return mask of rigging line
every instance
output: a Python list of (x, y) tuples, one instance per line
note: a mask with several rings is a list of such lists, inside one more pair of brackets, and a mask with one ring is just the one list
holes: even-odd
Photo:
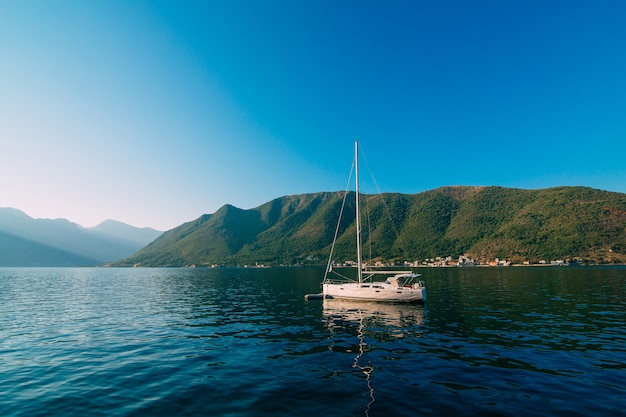
[[(354, 282), (358, 282), (352, 278), (347, 277), (347, 276), (340, 273), (336, 270), (332, 270), (332, 272), (336, 275), (340, 277), (346, 282), (350, 281)], [(332, 283), (332, 279), (329, 279), (328, 282), (331, 283)]]
[(387, 215), (396, 239), (398, 242), (405, 257), (408, 258), (408, 252), (404, 243), (392, 219), (391, 213), (390, 209), (378, 184), (375, 177), (372, 172), (370, 168), (369, 163), (365, 154), (362, 147), (360, 147), (360, 151), (363, 158), (369, 174), (373, 182), (377, 192), (380, 196)]
[(370, 265), (371, 266), (373, 260), (372, 249), (372, 233), (371, 218), (371, 214), (369, 208), (369, 204), (370, 196), (366, 195), (366, 200), (365, 198), (366, 205), (365, 205), (367, 217), (367, 224), (368, 240), (367, 238), (369, 253), (369, 257), (368, 257)]
[(323, 282), (326, 282), (328, 274), (331, 270), (332, 260), (335, 245), (339, 231), (342, 218), (348, 194), (352, 176), (355, 166), (355, 159), (353, 159), (352, 165), (343, 199), (339, 217), (336, 228), (332, 243), (328, 262), (326, 268), (324, 276)]

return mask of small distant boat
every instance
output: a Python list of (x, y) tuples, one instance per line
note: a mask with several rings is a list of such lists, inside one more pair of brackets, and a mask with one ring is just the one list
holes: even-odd
[[(330, 274), (334, 272), (332, 264), (332, 249), (322, 285), (322, 293), (308, 296), (307, 299), (319, 298), (323, 299), (334, 298), (338, 299), (387, 302), (424, 302), (426, 298), (426, 289), (424, 283), (419, 279), (420, 274), (407, 271), (374, 269), (364, 265), (362, 258), (360, 206), (359, 193), (358, 140), (355, 144), (355, 159), (356, 219), (357, 281), (347, 279), (340, 274), (336, 274), (340, 279), (330, 278)], [(384, 281), (375, 281), (374, 276), (388, 276)], [(338, 236), (335, 236), (332, 247), (333, 247)]]

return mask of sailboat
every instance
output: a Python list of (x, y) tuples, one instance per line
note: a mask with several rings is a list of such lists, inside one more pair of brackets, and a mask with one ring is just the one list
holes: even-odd
[[(387, 270), (374, 269), (364, 264), (362, 258), (361, 231), (359, 184), (359, 167), (358, 163), (359, 149), (359, 143), (355, 140), (355, 150), (354, 163), (355, 169), (356, 227), (357, 277), (356, 281), (348, 279), (337, 273), (339, 279), (330, 277), (333, 272), (332, 248), (322, 285), (322, 293), (318, 296), (326, 300), (331, 298), (352, 300), (390, 302), (424, 302), (426, 298), (426, 290), (423, 281), (419, 280), (420, 274), (409, 271)], [(375, 276), (383, 276), (387, 278), (383, 281), (374, 281)], [(337, 238), (336, 232), (332, 247), (333, 249)]]

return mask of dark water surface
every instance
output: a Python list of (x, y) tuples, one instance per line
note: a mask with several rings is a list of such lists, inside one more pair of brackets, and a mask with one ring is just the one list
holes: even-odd
[(524, 416), (529, 415), (610, 416), (626, 414), (626, 268), (518, 268), (421, 269), (429, 293), (426, 306), (304, 301), (303, 294), (320, 291), (321, 269), (170, 269), (0, 268), (0, 415), (5, 416), (420, 416)]

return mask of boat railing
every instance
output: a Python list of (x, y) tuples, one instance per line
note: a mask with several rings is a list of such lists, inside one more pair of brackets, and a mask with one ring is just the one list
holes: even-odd
[(352, 278), (351, 278), (342, 274), (333, 268), (332, 270), (330, 270), (326, 277), (326, 278), (323, 283), (332, 284), (342, 284), (349, 283), (358, 282), (358, 279)]
[[(412, 284), (415, 279), (422, 275), (414, 272), (412, 269), (387, 269), (384, 267), (375, 267), (367, 264), (362, 270), (362, 282), (369, 282), (384, 281), (387, 279), (379, 277), (383, 277), (402, 276), (404, 284)], [(330, 269), (326, 272), (324, 283), (331, 284), (339, 284), (354, 283), (358, 282), (358, 278), (350, 276), (344, 275), (344, 271), (353, 271), (356, 269), (354, 265), (344, 266), (331, 265)], [(375, 279), (377, 275), (379, 278)]]
[(339, 284), (354, 283), (358, 282), (357, 280), (351, 279), (344, 277), (340, 277), (342, 278), (327, 278), (324, 282), (324, 284)]

